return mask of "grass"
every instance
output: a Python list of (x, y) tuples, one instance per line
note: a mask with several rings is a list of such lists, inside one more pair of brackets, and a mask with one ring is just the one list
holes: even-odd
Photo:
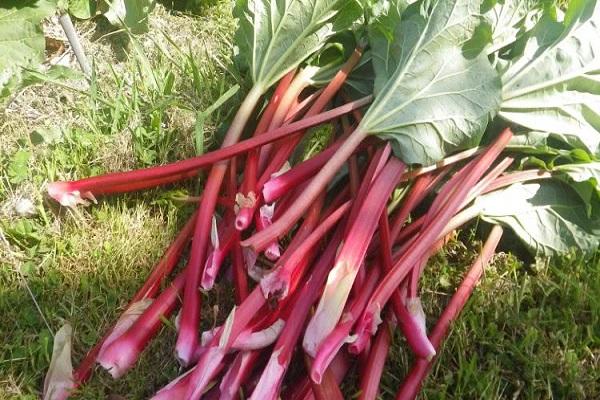
[[(74, 327), (73, 357), (75, 364), (117, 316), (193, 209), (173, 199), (181, 191), (196, 193), (196, 181), (170, 188), (101, 199), (98, 205), (76, 211), (61, 209), (44, 198), (44, 186), (48, 181), (83, 177), (103, 172), (167, 162), (195, 154), (196, 115), (205, 110), (236, 82), (235, 73), (229, 69), (233, 23), (225, 4), (202, 7), (202, 17), (169, 12), (159, 5), (150, 17), (151, 32), (132, 39), (123, 33), (109, 31), (100, 21), (79, 23), (87, 52), (93, 56), (96, 74), (90, 86), (78, 81), (64, 83), (80, 91), (49, 85), (30, 87), (20, 94), (0, 117), (0, 338), (0, 399), (36, 399), (51, 357), (53, 335), (66, 320)], [(507, 253), (496, 257), (444, 347), (423, 392), (422, 399), (539, 398), (600, 398), (600, 297), (600, 258), (585, 263), (575, 257), (552, 261), (521, 262)], [(172, 353), (175, 334), (171, 325), (167, 323), (130, 375), (116, 382), (100, 370), (75, 398), (96, 399), (118, 395), (133, 399), (145, 398), (179, 374)], [(424, 287), (424, 302), (432, 324), (479, 246), (470, 235), (464, 235), (431, 263)], [(411, 361), (399, 336), (382, 381), (382, 398), (392, 398)], [(230, 299), (228, 288), (218, 286), (204, 303), (203, 324), (207, 328), (223, 317)], [(219, 110), (204, 122), (202, 147), (211, 146), (229, 115)], [(33, 203), (33, 216), (17, 214), (16, 205), (25, 198)], [(221, 110), (234, 110), (240, 95), (234, 96)], [(347, 391), (350, 396), (356, 391), (350, 380)], [(311, 141), (311, 149), (320, 143)]]

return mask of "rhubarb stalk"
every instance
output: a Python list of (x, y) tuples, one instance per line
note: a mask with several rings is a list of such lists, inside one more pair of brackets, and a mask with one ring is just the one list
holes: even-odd
[[(157, 185), (160, 180), (179, 175), (181, 180), (189, 177), (188, 173), (227, 159), (298, 132), (330, 121), (350, 112), (355, 109), (363, 107), (372, 101), (372, 96), (366, 96), (363, 98), (346, 104), (331, 110), (322, 113), (284, 126), (271, 132), (207, 153), (203, 155), (165, 165), (124, 172), (111, 173), (69, 182), (55, 182), (48, 185), (48, 195), (64, 206), (73, 207), (87, 202), (83, 199), (95, 200), (94, 193), (111, 192), (111, 188), (118, 187), (119, 192), (127, 192), (133, 190), (139, 190), (140, 183), (155, 180), (151, 185)], [(128, 189), (129, 185), (139, 185), (134, 189)], [(169, 179), (169, 183), (174, 181)]]
[(315, 313), (308, 325), (303, 342), (303, 347), (309, 355), (314, 356), (323, 339), (330, 333), (338, 322), (360, 266), (364, 259), (369, 243), (376, 228), (379, 218), (392, 191), (395, 187), (404, 169), (404, 164), (393, 156), (381, 172), (372, 185), (368, 195), (368, 201), (364, 201), (351, 224), (334, 266), (329, 275), (325, 289)]
[[(497, 224), (492, 230), (482, 249), (481, 253), (473, 263), (459, 287), (440, 317), (433, 329), (430, 335), (430, 339), (435, 348), (439, 349), (440, 345), (447, 335), (449, 327), (456, 319), (459, 315), (473, 291), (475, 286), (482, 276), (484, 268), (489, 262), (495, 251), (504, 230)], [(411, 400), (415, 398), (421, 387), (424, 380), (434, 361), (430, 360), (418, 359), (413, 366), (409, 374), (405, 379), (396, 396), (396, 400)]]

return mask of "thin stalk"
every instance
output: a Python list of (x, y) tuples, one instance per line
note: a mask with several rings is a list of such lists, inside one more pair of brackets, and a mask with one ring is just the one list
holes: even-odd
[(250, 376), (253, 371), (260, 356), (260, 351), (243, 351), (238, 353), (227, 372), (225, 374), (219, 386), (220, 392), (220, 400), (237, 400), (240, 395), (240, 390), (242, 385)]
[(432, 174), (427, 174), (417, 177), (413, 185), (410, 189), (400, 208), (395, 215), (393, 220), (391, 233), (390, 234), (392, 243), (393, 243), (402, 229), (409, 215), (413, 210), (427, 195), (433, 187), (437, 177)]
[(360, 377), (359, 391), (360, 393), (359, 400), (376, 400), (379, 390), (379, 385), (385, 363), (391, 344), (392, 332), (394, 325), (391, 321), (393, 318), (389, 312), (383, 324), (379, 328), (367, 359), (366, 366), (363, 373)]
[(446, 167), (465, 160), (480, 154), (485, 150), (485, 147), (481, 146), (468, 149), (453, 155), (445, 158), (429, 166), (425, 167), (420, 167), (407, 172), (402, 176), (402, 181), (411, 180), (418, 176), (424, 175), (437, 170), (443, 169)]
[(73, 51), (86, 79), (90, 79), (91, 75), (91, 68), (80, 41), (79, 36), (76, 31), (73, 25), (72, 21), (68, 12), (62, 12), (59, 17), (59, 22), (65, 33)]
[[(343, 395), (336, 380), (335, 376), (332, 370), (328, 368), (322, 374), (322, 378), (317, 382), (311, 380), (310, 382), (315, 400), (344, 400)], [(308, 370), (314, 369), (314, 364), (308, 355), (304, 354), (305, 365)]]
[(248, 297), (248, 286), (246, 270), (245, 270), (243, 258), (242, 248), (240, 244), (240, 234), (238, 231), (235, 236), (232, 252), (232, 264), (234, 272), (235, 298), (237, 306), (239, 305)]
[[(495, 251), (503, 232), (502, 228), (496, 224), (492, 230), (486, 241), (480, 254), (474, 262), (456, 292), (453, 296), (437, 322), (430, 335), (430, 339), (435, 348), (439, 349), (442, 342), (447, 335), (449, 327), (458, 317), (472, 293), (475, 286), (482, 276), (485, 267), (489, 262)], [(419, 391), (425, 378), (435, 360), (429, 360), (418, 359), (413, 366), (409, 374), (405, 379), (396, 396), (396, 400), (411, 400), (415, 398)]]
[(520, 182), (524, 182), (534, 180), (553, 178), (551, 172), (539, 169), (535, 169), (533, 170), (528, 170), (512, 172), (499, 177), (481, 192), (483, 194)]
[[(186, 270), (186, 277), (179, 329), (175, 349), (177, 357), (184, 366), (189, 365), (198, 344), (198, 328), (200, 319), (201, 301), (201, 295), (198, 289), (209, 241), (212, 220), (222, 182), (228, 169), (228, 161), (221, 161), (212, 167), (205, 184), (202, 199), (198, 207), (198, 217), (196, 222), (190, 254)], [(246, 124), (263, 92), (261, 87), (255, 86), (250, 91), (238, 110), (236, 115), (222, 143), (222, 147), (227, 147), (236, 143), (241, 135)]]
[(169, 164), (131, 171), (111, 173), (69, 182), (55, 182), (48, 185), (48, 194), (62, 205), (73, 207), (84, 202), (84, 198), (94, 200), (93, 193), (115, 186), (123, 186), (136, 182), (167, 177), (206, 167), (220, 161), (233, 157), (265, 144), (285, 137), (289, 135), (335, 119), (357, 108), (363, 107), (372, 101), (372, 96), (367, 96), (359, 100), (344, 105), (318, 115), (295, 122), (259, 136), (195, 157)]

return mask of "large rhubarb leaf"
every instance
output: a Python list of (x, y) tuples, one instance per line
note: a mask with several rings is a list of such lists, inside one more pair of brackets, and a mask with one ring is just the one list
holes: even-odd
[(41, 20), (54, 12), (56, 7), (56, 2), (48, 0), (10, 0), (0, 2), (0, 99), (10, 96), (19, 84), (21, 77), (21, 68), (36, 66), (44, 59), (45, 39), (40, 24)]
[(414, 3), (401, 13), (403, 1), (393, 3), (388, 14), (375, 20), (369, 29), (375, 75), (375, 100), (364, 117), (360, 129), (392, 141), (395, 154), (407, 163), (432, 164), (451, 152), (477, 145), (490, 118), (498, 109), (500, 101), (500, 81), (490, 65), (485, 54), (467, 54), (462, 47), (471, 39), (475, 28), (481, 23), (479, 0), (439, 0)]
[(289, 71), (297, 66), (306, 58), (321, 48), (327, 39), (336, 33), (349, 28), (362, 14), (361, 5), (355, 0), (238, 0), (234, 9), (234, 14), (239, 20), (239, 27), (236, 34), (236, 42), (239, 47), (239, 58), (248, 68), (255, 85), (265, 89), (271, 86)]
[[(567, 185), (554, 180), (544, 180), (536, 183), (516, 184), (512, 185), (505, 189), (495, 191), (479, 197), (475, 202), (475, 206), (479, 208), (483, 219), (491, 223), (501, 224), (510, 227), (517, 235), (535, 254), (548, 255), (567, 252), (575, 249), (586, 254), (593, 254), (600, 247), (600, 222), (597, 217), (590, 217), (588, 213), (588, 207), (572, 189)], [(599, 204), (594, 204), (596, 210)]]
[(515, 59), (502, 74), (503, 86), (503, 99), (500, 115), (505, 119), (531, 129), (545, 132), (575, 147), (582, 148), (596, 155), (600, 155), (600, 40), (600, 6), (596, 0), (572, 0), (563, 22), (558, 22), (549, 16), (544, 16), (531, 32), (522, 55)]

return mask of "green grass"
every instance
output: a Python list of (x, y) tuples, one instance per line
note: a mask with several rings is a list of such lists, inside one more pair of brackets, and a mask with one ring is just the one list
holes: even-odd
[[(87, 22), (80, 25), (88, 53), (93, 55), (97, 75), (89, 88), (81, 82), (64, 83), (79, 91), (48, 85), (27, 88), (0, 117), (0, 334), (0, 398), (37, 399), (51, 355), (53, 335), (66, 320), (74, 327), (73, 357), (75, 365), (121, 311), (192, 210), (172, 197), (181, 190), (195, 193), (197, 182), (169, 188), (100, 199), (99, 205), (73, 210), (61, 209), (44, 197), (44, 185), (51, 180), (87, 177), (96, 173), (163, 163), (195, 154), (195, 119), (237, 81), (230, 66), (232, 20), (226, 5), (204, 6), (202, 17), (168, 13), (161, 5), (152, 13), (150, 33), (131, 39), (122, 33), (109, 32), (99, 23)], [(600, 398), (600, 259), (584, 262), (575, 258), (524, 264), (508, 254), (498, 255), (451, 333), (421, 397), (429, 399), (539, 398)], [(100, 400), (116, 393), (132, 400), (145, 398), (179, 374), (172, 353), (175, 334), (167, 324), (134, 369), (123, 379), (116, 382), (100, 370), (75, 398)], [(429, 265), (423, 297), (432, 324), (479, 247), (469, 235), (453, 243)], [(392, 398), (411, 361), (399, 335), (382, 381), (382, 398)], [(227, 287), (218, 287), (204, 302), (203, 326), (211, 326), (228, 311), (231, 297)], [(211, 146), (228, 114), (221, 110), (205, 121), (203, 146)], [(35, 216), (17, 215), (14, 205), (23, 197), (34, 202)], [(236, 109), (237, 95), (222, 110)], [(357, 390), (349, 378), (346, 389), (350, 395)], [(316, 149), (320, 144), (311, 140), (309, 148)]]

